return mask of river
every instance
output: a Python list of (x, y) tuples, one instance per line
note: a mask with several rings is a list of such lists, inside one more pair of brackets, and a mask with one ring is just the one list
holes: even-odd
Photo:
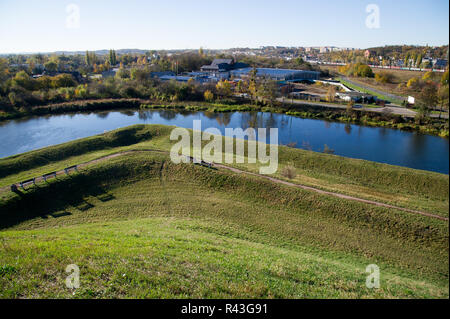
[(221, 113), (199, 112), (178, 112), (170, 110), (126, 110), (56, 115), (23, 118), (0, 123), (0, 158), (101, 133), (118, 128), (140, 123), (147, 124), (161, 124), (192, 128), (193, 120), (198, 119), (202, 121), (202, 129), (213, 127), (218, 128), (223, 134), (225, 127), (239, 128), (256, 127), (278, 127), (279, 143), (320, 152), (324, 149), (325, 143), (337, 155), (449, 174), (449, 139), (412, 132), (383, 128), (333, 122), (323, 120), (307, 119), (282, 114), (241, 112)]

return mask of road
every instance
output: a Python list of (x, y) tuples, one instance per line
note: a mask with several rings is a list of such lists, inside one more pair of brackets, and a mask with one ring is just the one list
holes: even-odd
[[(396, 114), (405, 117), (409, 118), (413, 118), (417, 115), (416, 111), (403, 107), (395, 106), (389, 105), (391, 106), (380, 107), (376, 108), (372, 107), (365, 107), (354, 109), (355, 110), (359, 110), (378, 113)], [(346, 110), (347, 106), (345, 105), (332, 103), (307, 101), (283, 98), (278, 98), (277, 101), (284, 103), (301, 105), (310, 106), (315, 106)], [(444, 113), (440, 116), (445, 119), (448, 119), (449, 117), (448, 113), (446, 114)], [(430, 114), (429, 116), (434, 118), (438, 118), (440, 114)]]

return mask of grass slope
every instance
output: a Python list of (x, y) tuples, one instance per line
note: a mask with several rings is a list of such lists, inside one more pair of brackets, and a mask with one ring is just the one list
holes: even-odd
[[(448, 222), (331, 197), (266, 181), (257, 177), (210, 169), (190, 164), (173, 165), (166, 154), (144, 152), (124, 155), (91, 166), (79, 174), (63, 176), (16, 194), (9, 192), (3, 194), (0, 204), (0, 239), (2, 246), (0, 257), (0, 297), (273, 297), (338, 297), (347, 298), (370, 297), (429, 297), (448, 298)], [(448, 180), (448, 176), (331, 156), (282, 148), (279, 159), (284, 163), (290, 162), (303, 164), (299, 172), (309, 172), (323, 188), (347, 180), (360, 187), (386, 187), (388, 191), (402, 191), (410, 196), (428, 197), (430, 203), (448, 200)], [(28, 158), (29, 173), (42, 169), (33, 160), (56, 168), (60, 160), (90, 159), (100, 152), (110, 152), (132, 148), (169, 148), (168, 127), (139, 125), (91, 138), (105, 148), (97, 147), (93, 152), (66, 152), (67, 144), (82, 148), (90, 138), (16, 156)], [(381, 267), (381, 288), (377, 290), (365, 289), (365, 267), (373, 262)], [(81, 268), (81, 287), (76, 292), (65, 287), (65, 267), (73, 262)], [(129, 135), (134, 144), (116, 143), (115, 138)], [(401, 182), (403, 178), (416, 185), (408, 188)], [(14, 167), (10, 158), (3, 161)], [(321, 179), (332, 178), (328, 185)], [(104, 139), (110, 142), (104, 144), (97, 141)]]
[[(287, 165), (295, 166), (297, 175), (293, 181), (299, 183), (323, 189), (329, 191), (334, 191), (371, 200), (375, 200), (412, 209), (424, 210), (444, 216), (448, 216), (449, 180), (447, 175), (395, 166), (296, 149), (285, 147), (279, 147), (279, 164), (281, 168)], [(171, 127), (160, 125), (135, 125), (95, 136), (37, 150), (5, 158), (0, 160), (0, 187), (6, 187), (12, 183), (27, 179), (70, 166), (122, 151), (145, 149), (158, 149), (169, 151), (174, 142), (169, 140)], [(241, 169), (257, 172), (259, 168), (256, 164), (234, 164)], [(278, 172), (275, 177), (283, 178)], [(6, 195), (0, 193), (1, 198)]]

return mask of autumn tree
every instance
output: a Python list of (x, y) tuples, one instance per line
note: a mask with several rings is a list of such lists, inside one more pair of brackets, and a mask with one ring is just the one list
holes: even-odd
[(435, 107), (438, 101), (438, 98), (437, 89), (435, 85), (431, 83), (427, 83), (423, 88), (419, 94), (417, 98), (417, 102), (419, 118), (422, 119), (425, 117), (430, 113), (431, 109)]
[(409, 88), (415, 89), (414, 88), (418, 87), (419, 83), (419, 79), (416, 77), (414, 77), (409, 79), (406, 86)]
[(440, 80), (441, 85), (449, 85), (449, 70), (448, 70), (445, 72), (444, 73), (441, 78), (441, 82)]
[(258, 90), (257, 95), (263, 100), (265, 104), (269, 105), (273, 105), (276, 99), (277, 89), (277, 83), (269, 78), (265, 78), (261, 83)]
[(229, 82), (224, 80), (220, 80), (216, 85), (216, 89), (218, 94), (225, 97), (230, 96), (232, 91), (231, 90), (231, 86)]
[(336, 87), (333, 85), (331, 85), (328, 89), (326, 95), (326, 100), (329, 102), (334, 102), (336, 98)]
[(44, 64), (45, 69), (49, 72), (52, 73), (56, 72), (58, 68), (57, 63), (55, 61), (51, 60)]
[(441, 84), (439, 87), (438, 92), (438, 103), (440, 107), (440, 110), (439, 117), (441, 117), (441, 114), (443, 110), (449, 110), (449, 85), (448, 83), (444, 85)]
[(209, 90), (206, 90), (204, 93), (204, 97), (205, 101), (210, 102), (212, 102), (214, 98), (214, 94)]

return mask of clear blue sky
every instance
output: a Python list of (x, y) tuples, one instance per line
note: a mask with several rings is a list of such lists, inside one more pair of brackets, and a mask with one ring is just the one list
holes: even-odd
[[(114, 48), (165, 49), (199, 48), (217, 49), (235, 47), (258, 47), (264, 45), (299, 46), (330, 46), (363, 48), (391, 44), (417, 44), (441, 45), (448, 44), (449, 32), (449, 0), (379, 0), (339, 0), (282, 0), (157, 0), (144, 1), (132, 0), (123, 1), (111, 0), (0, 0), (0, 53), (21, 52), (45, 52), (59, 50), (89, 50)], [(372, 3), (380, 7), (380, 29), (370, 29), (366, 27), (366, 6)], [(80, 28), (72, 29), (66, 28), (66, 6), (72, 3), (80, 7)]]

